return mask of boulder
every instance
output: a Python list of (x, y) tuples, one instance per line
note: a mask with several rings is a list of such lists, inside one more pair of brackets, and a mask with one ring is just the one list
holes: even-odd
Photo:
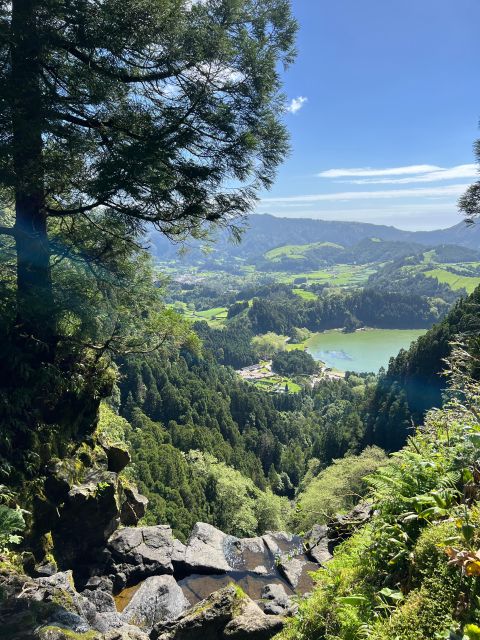
[(137, 626), (146, 631), (150, 631), (156, 623), (176, 618), (186, 609), (190, 606), (181, 589), (171, 575), (148, 577), (135, 593), (121, 614), (122, 620), (126, 623)]
[(116, 578), (116, 588), (120, 589), (129, 584), (153, 575), (166, 574), (173, 574), (174, 564), (181, 565), (185, 552), (185, 546), (179, 541), (174, 539), (171, 528), (167, 525), (159, 525), (137, 528), (129, 527), (115, 531), (108, 541), (108, 548), (112, 555), (112, 571)]
[(333, 550), (334, 544), (328, 537), (328, 525), (314, 525), (311, 531), (304, 537), (304, 545), (307, 551), (308, 556), (315, 562), (321, 565), (323, 565), (333, 558)]
[(333, 558), (331, 541), (325, 538), (320, 540), (318, 544), (312, 547), (308, 550), (308, 554), (311, 559), (318, 564), (323, 566), (327, 563)]
[(40, 640), (149, 640), (148, 635), (135, 627), (125, 625), (117, 629), (112, 629), (104, 633), (96, 632), (92, 630), (85, 635), (82, 634), (77, 636), (67, 629), (53, 625), (38, 629), (34, 637)]
[(285, 554), (296, 555), (302, 552), (302, 542), (301, 538), (292, 534), (284, 532), (267, 532), (262, 538), (267, 548), (273, 556), (277, 557)]
[(187, 543), (185, 554), (185, 563), (187, 571), (191, 573), (224, 573), (232, 570), (226, 556), (227, 542), (231, 537), (209, 524), (198, 522), (194, 527), (191, 535)]
[(215, 640), (225, 640), (230, 637), (243, 640), (247, 637), (252, 640), (268, 640), (282, 629), (284, 623), (282, 618), (277, 616), (268, 616), (247, 596), (239, 589), (232, 585), (213, 593), (207, 598), (183, 613), (175, 620), (157, 624), (150, 635), (151, 640)]
[(108, 470), (119, 473), (131, 462), (131, 457), (129, 452), (125, 446), (117, 444), (110, 444), (106, 445), (102, 445), (107, 455)]
[(139, 493), (135, 488), (126, 485), (123, 489), (124, 500), (121, 511), (120, 517), (122, 525), (131, 526), (135, 526), (141, 518), (145, 516), (148, 503), (148, 499)]
[(223, 633), (223, 637), (232, 639), (243, 640), (248, 637), (249, 640), (268, 640), (282, 630), (285, 621), (279, 616), (265, 615), (256, 603), (249, 599), (245, 603), (239, 614), (235, 615), (231, 621), (225, 627)]
[(90, 562), (95, 551), (105, 545), (109, 537), (118, 526), (120, 521), (120, 510), (118, 484), (118, 479), (116, 473), (99, 470), (87, 474), (84, 483), (72, 486), (64, 501), (58, 508), (59, 518), (52, 528), (52, 535), (56, 552), (56, 558), (60, 567), (75, 567)]
[[(75, 591), (71, 572), (62, 572), (49, 577), (33, 579), (15, 572), (0, 571), (0, 591), (2, 595), (0, 602), (0, 636), (6, 640), (34, 639), (41, 637), (40, 630), (46, 628), (62, 628), (65, 633), (73, 634), (91, 632), (93, 639), (97, 616), (95, 606)], [(53, 632), (46, 634), (54, 638)]]
[(293, 589), (296, 589), (300, 581), (302, 574), (307, 563), (304, 558), (291, 558), (288, 556), (284, 556), (279, 560), (278, 567), (280, 572), (286, 579)]
[(228, 563), (235, 571), (246, 571), (261, 575), (267, 575), (274, 572), (274, 560), (265, 543), (262, 537), (244, 538), (240, 539), (229, 536), (225, 541), (225, 555)]
[(275, 615), (290, 615), (294, 612), (294, 608), (282, 584), (276, 583), (265, 585), (262, 591), (261, 596), (264, 601), (263, 605), (263, 609), (266, 614)]

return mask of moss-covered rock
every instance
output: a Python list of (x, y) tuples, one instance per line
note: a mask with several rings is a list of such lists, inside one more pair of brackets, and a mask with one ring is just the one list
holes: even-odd
[(276, 616), (267, 616), (241, 589), (233, 584), (214, 593), (181, 615), (175, 620), (161, 623), (155, 626), (151, 634), (151, 640), (195, 640), (201, 637), (204, 640), (217, 640), (221, 638), (231, 638), (237, 640), (266, 640), (272, 637), (282, 629), (284, 622), (283, 618)]

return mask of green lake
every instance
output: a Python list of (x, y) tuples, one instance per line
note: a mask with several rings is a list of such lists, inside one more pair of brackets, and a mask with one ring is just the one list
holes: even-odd
[(377, 372), (382, 366), (387, 367), (390, 358), (398, 353), (400, 349), (409, 347), (411, 343), (426, 332), (426, 330), (396, 330), (371, 329), (352, 333), (343, 333), (339, 331), (330, 331), (314, 335), (307, 343), (307, 351), (317, 360), (324, 362), (327, 367), (333, 368), (343, 371), (366, 372)]

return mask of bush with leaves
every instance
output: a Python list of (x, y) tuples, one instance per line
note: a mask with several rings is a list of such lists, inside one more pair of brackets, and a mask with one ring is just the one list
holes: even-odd
[(0, 485), (0, 552), (4, 552), (12, 545), (19, 544), (21, 541), (20, 533), (25, 529), (25, 521), (23, 515), (23, 511), (18, 507), (12, 508), (13, 496), (3, 485)]

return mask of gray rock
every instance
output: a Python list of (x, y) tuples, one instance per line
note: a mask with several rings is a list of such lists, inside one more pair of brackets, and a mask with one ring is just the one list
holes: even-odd
[(322, 538), (318, 544), (312, 547), (308, 550), (308, 554), (316, 563), (320, 565), (324, 565), (330, 561), (333, 557), (331, 550), (331, 542), (326, 538)]
[(136, 592), (121, 614), (122, 620), (126, 623), (137, 626), (146, 631), (150, 631), (154, 625), (160, 622), (176, 618), (189, 607), (189, 603), (185, 597), (182, 590), (171, 575), (148, 577)]
[(273, 559), (262, 537), (244, 538), (240, 539), (229, 536), (225, 542), (225, 554), (228, 564), (235, 570), (247, 571), (261, 575), (267, 575), (274, 572), (274, 564)]
[(267, 616), (249, 597), (242, 593), (234, 586), (228, 586), (212, 594), (207, 598), (182, 614), (177, 619), (156, 625), (150, 636), (151, 640), (215, 640), (230, 638), (240, 640), (268, 640), (283, 628), (283, 618), (276, 616)]
[(367, 503), (360, 503), (348, 513), (344, 515), (339, 515), (328, 524), (328, 537), (337, 543), (351, 536), (355, 531), (357, 529), (369, 521), (372, 515), (372, 506)]
[(149, 640), (148, 635), (137, 627), (129, 625), (124, 625), (117, 629), (111, 630), (104, 634), (101, 640)]
[(152, 575), (173, 574), (173, 563), (179, 563), (184, 554), (184, 545), (174, 538), (170, 527), (166, 525), (136, 528), (130, 527), (118, 530), (111, 536), (108, 542), (108, 547), (112, 554), (113, 562), (112, 570), (116, 577), (116, 589), (121, 588), (129, 582), (138, 581)]
[(53, 575), (58, 572), (58, 568), (55, 561), (45, 561), (34, 566), (33, 575), (36, 577), (48, 577)]
[(292, 615), (295, 611), (297, 607), (293, 606), (291, 600), (288, 596), (282, 584), (274, 583), (273, 584), (269, 584), (264, 587), (261, 595), (262, 599), (266, 600), (263, 605), (263, 609), (266, 614), (273, 615)]
[(109, 537), (118, 526), (120, 521), (120, 514), (117, 473), (99, 470), (87, 474), (83, 483), (73, 486), (68, 493), (64, 503), (58, 508), (59, 519), (52, 531), (56, 552), (56, 556), (61, 566), (77, 566), (91, 559), (93, 551), (104, 546)]
[(278, 564), (279, 571), (285, 578), (294, 590), (298, 586), (305, 566), (307, 563), (305, 559), (301, 558), (297, 558), (283, 557)]
[(302, 550), (301, 539), (294, 535), (284, 532), (267, 532), (262, 538), (268, 550), (275, 556), (279, 556), (288, 553), (292, 555), (295, 555)]
[(265, 599), (275, 601), (280, 603), (287, 604), (289, 599), (284, 587), (280, 584), (276, 583), (272, 583), (265, 586), (262, 591), (261, 597)]
[(328, 525), (317, 525), (319, 524), (313, 526), (310, 532), (304, 537), (304, 545), (308, 556), (315, 562), (321, 565), (325, 564), (332, 559), (334, 545), (333, 541), (328, 538)]
[(122, 506), (120, 517), (122, 524), (128, 526), (135, 526), (141, 518), (145, 515), (148, 503), (148, 499), (142, 495), (133, 487), (124, 487), (123, 491), (124, 499)]
[(328, 526), (324, 524), (315, 524), (312, 528), (304, 537), (304, 546), (308, 549), (319, 544), (319, 542), (328, 537)]
[(95, 608), (98, 613), (116, 612), (116, 608), (115, 603), (113, 596), (109, 593), (100, 589), (92, 590), (86, 590), (83, 591), (81, 595), (90, 601)]
[(249, 640), (267, 640), (281, 631), (284, 625), (284, 620), (278, 616), (270, 616), (263, 613), (256, 603), (249, 599), (244, 605), (239, 615), (235, 615), (233, 619), (228, 623), (224, 629), (223, 634), (224, 638), (244, 640), (247, 636)]
[(222, 573), (233, 570), (226, 557), (226, 548), (227, 542), (230, 537), (218, 529), (208, 524), (199, 522), (195, 525), (186, 547), (185, 554), (185, 564), (188, 570), (192, 573)]

